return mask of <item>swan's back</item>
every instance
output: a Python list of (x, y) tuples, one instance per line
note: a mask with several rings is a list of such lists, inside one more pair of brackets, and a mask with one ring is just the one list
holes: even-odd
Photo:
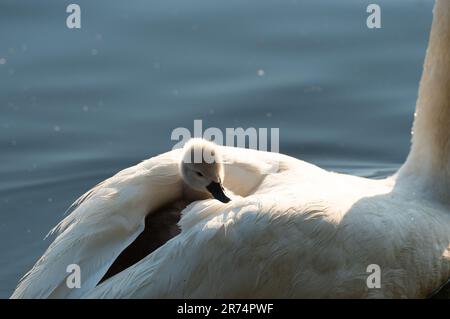
[[(386, 298), (425, 297), (450, 277), (450, 217), (442, 207), (411, 198), (408, 192), (395, 190), (395, 179), (372, 180), (326, 172), (316, 168), (308, 173), (300, 162), (299, 169), (280, 171), (266, 176), (255, 191), (245, 197), (235, 199), (227, 205), (209, 200), (196, 203), (188, 207), (179, 222), (182, 232), (143, 260), (93, 290), (84, 297), (157, 298), (272, 298), (382, 297)], [(379, 265), (382, 271), (381, 289), (369, 289), (367, 285), (367, 267), (373, 264)], [(246, 154), (247, 150), (240, 150), (240, 156)]]

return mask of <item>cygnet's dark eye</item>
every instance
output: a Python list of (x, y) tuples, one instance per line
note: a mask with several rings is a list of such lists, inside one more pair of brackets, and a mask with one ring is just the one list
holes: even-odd
[(203, 177), (203, 174), (199, 172), (196, 172), (196, 173), (199, 177)]

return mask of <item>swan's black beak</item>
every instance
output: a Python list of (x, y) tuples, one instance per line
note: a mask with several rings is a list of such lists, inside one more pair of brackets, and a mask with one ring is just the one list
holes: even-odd
[(205, 188), (211, 193), (214, 198), (224, 203), (227, 203), (231, 200), (225, 194), (223, 188), (220, 183), (212, 182)]

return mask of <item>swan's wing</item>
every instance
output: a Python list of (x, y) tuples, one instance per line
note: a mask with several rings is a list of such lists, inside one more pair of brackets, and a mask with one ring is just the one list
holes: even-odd
[[(27, 274), (21, 280), (11, 298), (76, 298), (94, 287), (106, 272), (115, 259), (144, 229), (144, 221), (146, 214), (181, 195), (181, 184), (177, 169), (178, 161), (177, 150), (150, 159), (120, 172), (114, 176), (98, 185), (77, 200), (71, 213), (55, 227), (54, 232), (59, 234), (44, 254)], [(81, 288), (69, 289), (66, 283), (68, 277), (67, 266), (75, 264), (80, 267)]]
[[(222, 297), (258, 296), (257, 290), (262, 287), (261, 294), (270, 290), (267, 286), (279, 281), (278, 291), (283, 291), (285, 282), (278, 278), (277, 273), (285, 271), (289, 265), (296, 265), (295, 259), (299, 257), (296, 246), (288, 243), (285, 239), (299, 233), (300, 219), (310, 218), (313, 213), (303, 215), (296, 221), (295, 209), (284, 207), (276, 200), (267, 200), (270, 195), (264, 197), (252, 196), (245, 198), (235, 198), (227, 205), (214, 200), (207, 200), (191, 204), (185, 211), (180, 224), (182, 232), (143, 260), (96, 287), (83, 297), (88, 298), (208, 298)], [(274, 259), (268, 261), (267, 256)], [(264, 263), (266, 268), (261, 268)], [(266, 281), (271, 278), (271, 283)]]

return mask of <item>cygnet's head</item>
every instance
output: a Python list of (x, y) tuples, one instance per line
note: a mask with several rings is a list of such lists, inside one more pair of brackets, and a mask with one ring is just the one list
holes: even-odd
[(195, 138), (188, 141), (185, 145), (183, 151), (182, 159), (180, 163), (180, 169), (182, 177), (187, 186), (197, 191), (210, 193), (214, 198), (224, 203), (230, 202), (230, 199), (225, 195), (222, 183), (224, 176), (224, 171), (222, 159), (217, 145), (213, 143), (200, 138)]

